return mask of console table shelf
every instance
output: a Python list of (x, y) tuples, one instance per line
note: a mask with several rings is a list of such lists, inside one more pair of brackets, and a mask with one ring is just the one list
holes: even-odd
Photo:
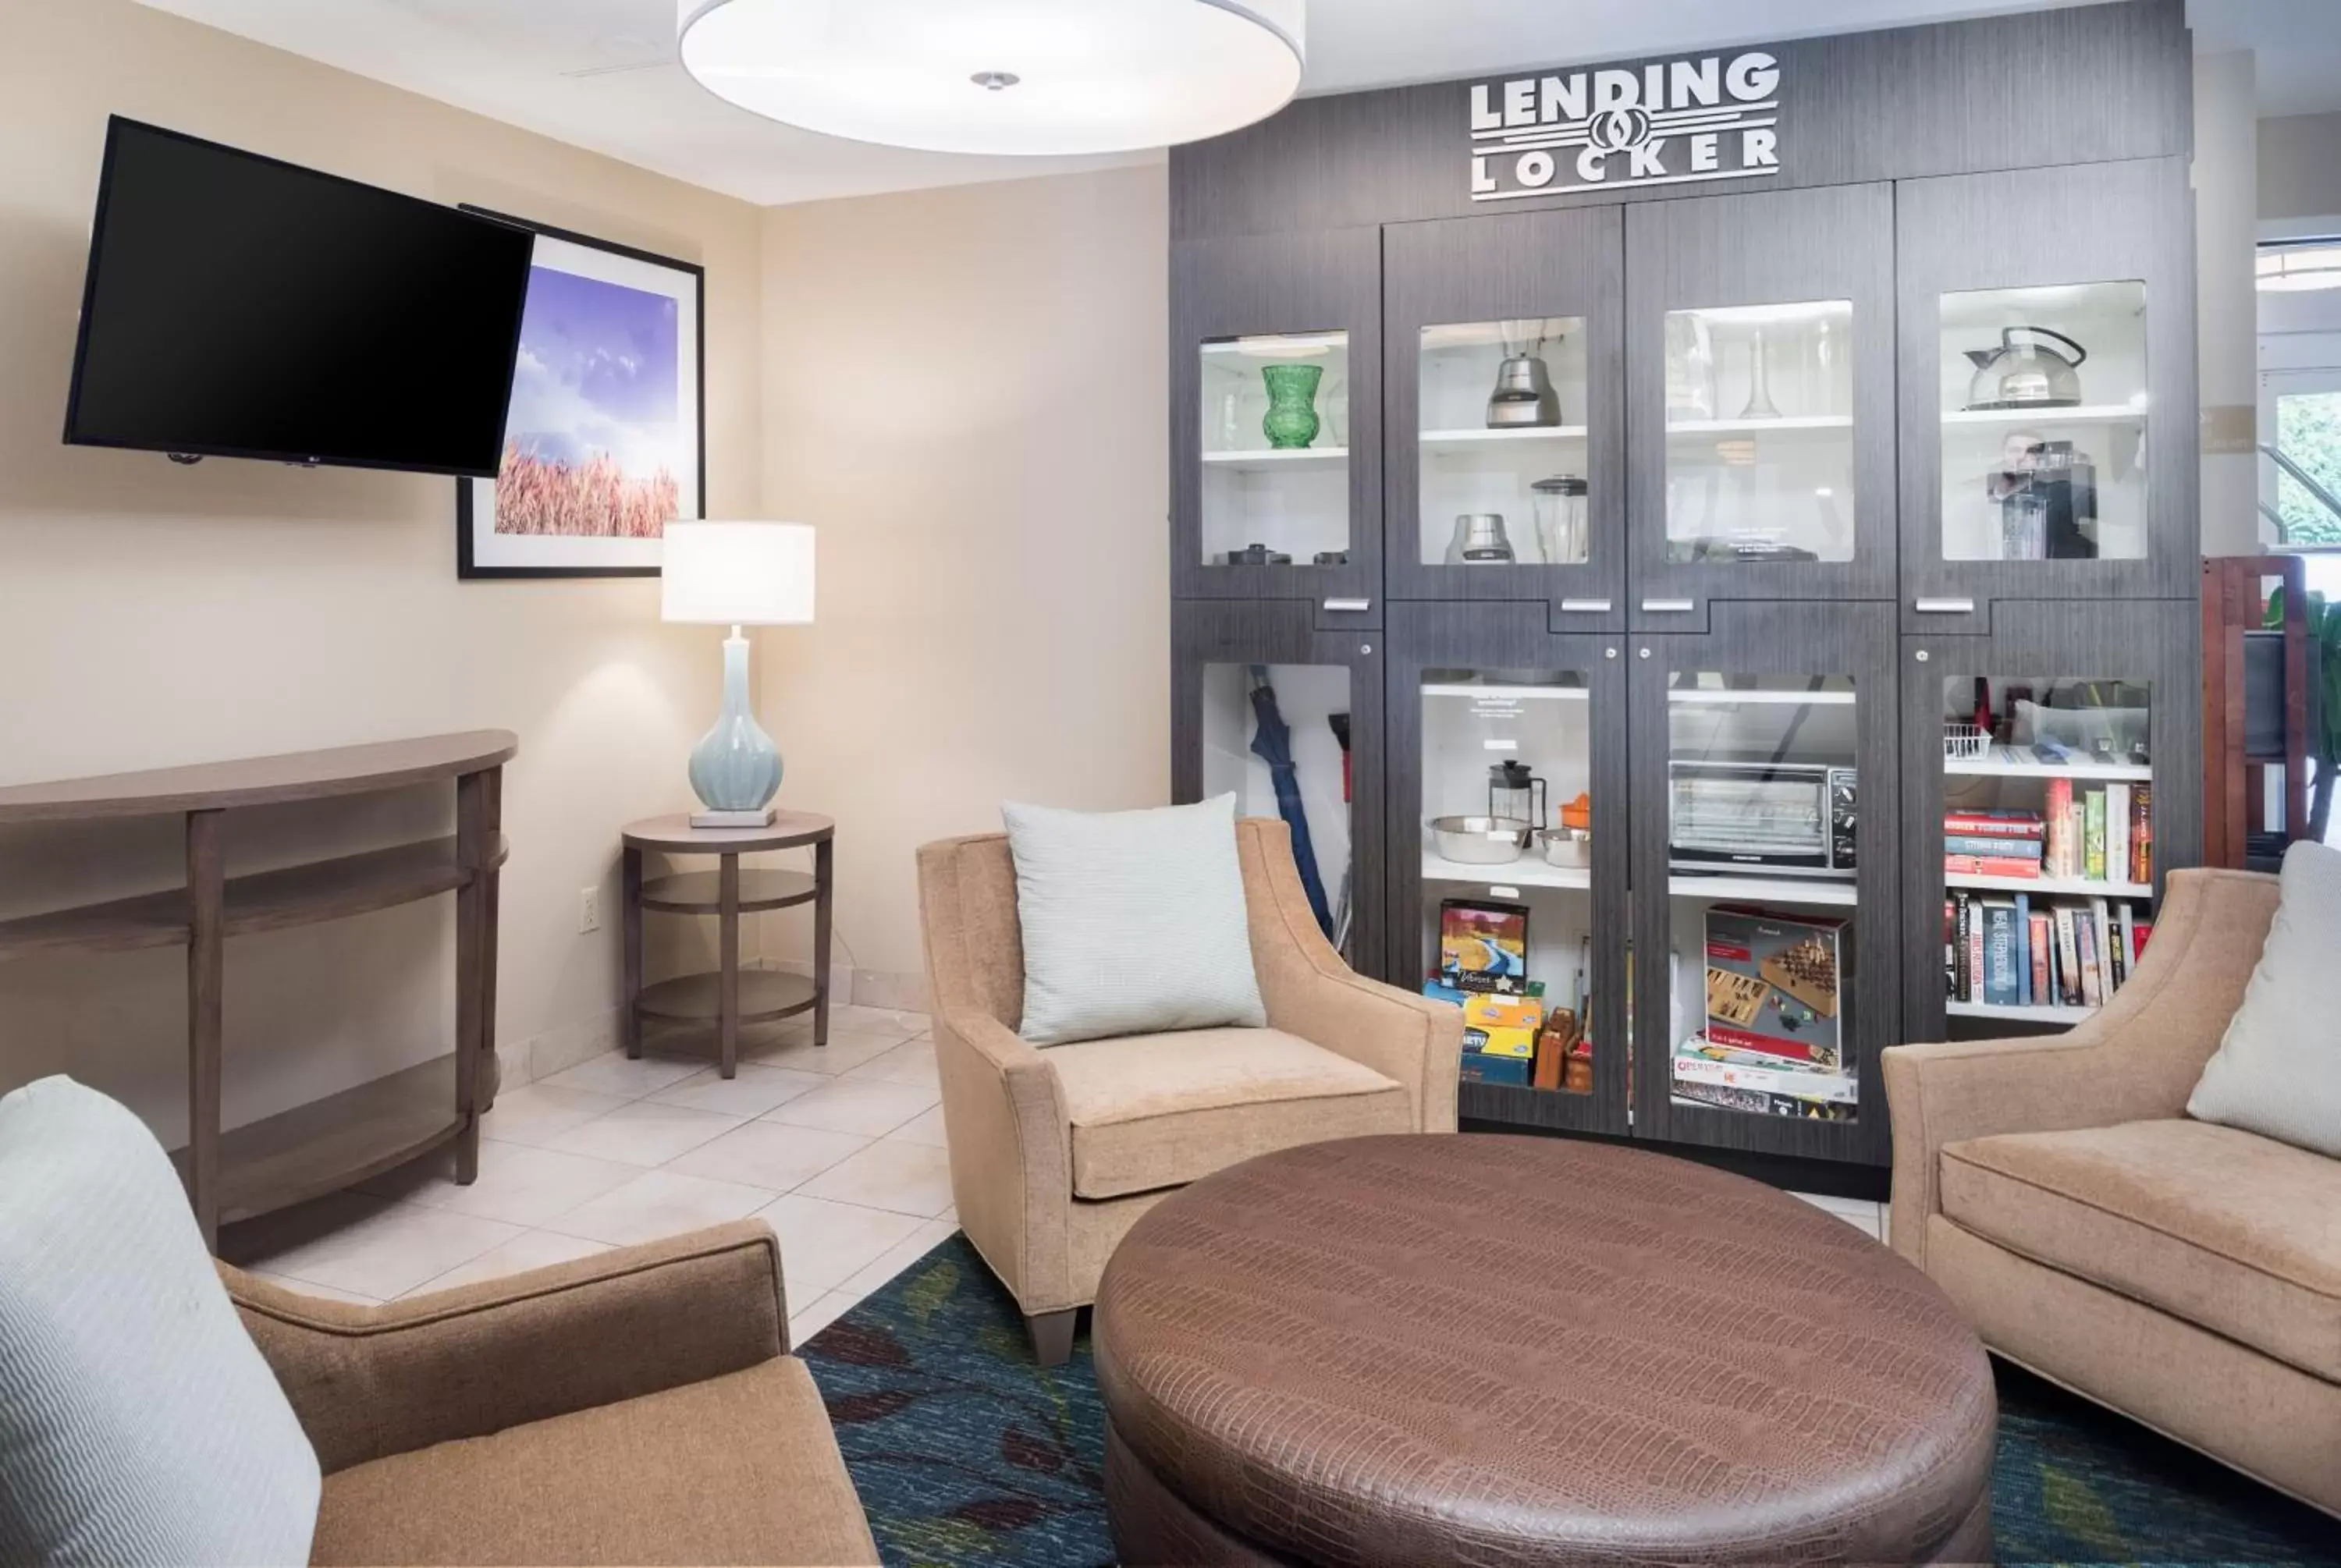
[[(455, 1145), (457, 1181), (476, 1177), (480, 1116), (493, 1101), (498, 881), (510, 848), (501, 830), (502, 768), (518, 750), (511, 731), (478, 731), (0, 789), (0, 826), (177, 815), (184, 819), (186, 877), (184, 887), (0, 919), (0, 958), (186, 948), (190, 1135), (175, 1156), (206, 1242), (216, 1246), (219, 1226), (289, 1206), (366, 1178), (447, 1143)], [(225, 938), (347, 918), (451, 893), (457, 897), (455, 1047), (452, 1054), (230, 1132), (221, 1128), (222, 1027)], [(231, 877), (224, 871), (224, 818), (230, 810), (403, 789), (434, 783), (454, 785), (454, 835)]]

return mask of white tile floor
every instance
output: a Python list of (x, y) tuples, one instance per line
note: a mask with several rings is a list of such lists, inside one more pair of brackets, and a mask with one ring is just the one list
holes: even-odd
[(781, 1236), (792, 1342), (800, 1344), (955, 1231), (932, 1047), (923, 1016), (847, 1007), (833, 1011), (829, 1046), (816, 1051), (805, 1023), (749, 1032), (737, 1077), (726, 1082), (702, 1055), (662, 1054), (654, 1038), (640, 1060), (607, 1054), (542, 1082), (505, 1090), (483, 1123), (480, 1176), (470, 1187), (453, 1185), (445, 1159), (423, 1163), (232, 1234), (231, 1256), (288, 1287), (344, 1300), (375, 1302), (468, 1284), (740, 1217), (761, 1216)]
[[(725, 1081), (702, 1057), (661, 1054), (654, 1038), (638, 1061), (606, 1054), (543, 1082), (504, 1091), (484, 1122), (479, 1180), (466, 1188), (449, 1180), (444, 1161), (419, 1165), (260, 1223), (230, 1240), (234, 1260), (292, 1288), (362, 1304), (453, 1287), (752, 1215), (772, 1224), (781, 1241), (792, 1343), (801, 1344), (955, 1231), (932, 1043), (922, 1016), (846, 1007), (833, 1014), (830, 1045), (816, 1051), (802, 1024), (752, 1033), (735, 1079)], [(1797, 1195), (1883, 1241), (1886, 1206), (1869, 1201)]]

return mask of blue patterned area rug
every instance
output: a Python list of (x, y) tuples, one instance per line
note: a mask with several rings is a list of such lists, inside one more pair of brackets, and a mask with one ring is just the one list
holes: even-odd
[[(946, 1241), (802, 1347), (888, 1565), (1019, 1564), (1033, 1568), (1099, 1568), (1114, 1561), (1101, 1494), (1104, 1420), (1085, 1332), (1067, 1366), (1045, 1372), (1033, 1365), (1015, 1305), (961, 1235)], [(2000, 1563), (2341, 1563), (2341, 1524), (2027, 1374), (2000, 1366), (2001, 1428), (1993, 1504)]]

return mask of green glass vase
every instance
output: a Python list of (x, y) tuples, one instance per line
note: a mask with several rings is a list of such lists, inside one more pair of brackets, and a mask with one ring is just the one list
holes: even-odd
[(1270, 406), (1261, 424), (1272, 450), (1307, 449), (1318, 435), (1321, 425), (1313, 403), (1323, 372), (1323, 366), (1312, 364), (1275, 364), (1263, 367), (1262, 373), (1270, 397)]

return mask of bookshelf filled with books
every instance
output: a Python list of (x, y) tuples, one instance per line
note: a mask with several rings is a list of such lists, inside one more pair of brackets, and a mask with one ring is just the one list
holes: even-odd
[[(2161, 878), (2169, 865), (2193, 863), (2199, 828), (2164, 799), (2187, 793), (2166, 769), (2196, 766), (2194, 693), (2181, 673), (2191, 650), (2186, 606), (2133, 604), (2113, 640), (2043, 649), (2036, 637), (1912, 640), (1905, 768), (1927, 769), (1908, 807), (1919, 814), (1909, 864), (1928, 963), (1907, 948), (1906, 1037), (1974, 1037), (2013, 1027), (2067, 1027), (2084, 1020), (2119, 992), (2149, 945)], [(2046, 603), (2033, 609), (2036, 620), (2072, 609)], [(2105, 628), (2116, 618), (2094, 613), (2083, 619)], [(2060, 629), (2051, 640), (2071, 643), (2076, 629)]]

